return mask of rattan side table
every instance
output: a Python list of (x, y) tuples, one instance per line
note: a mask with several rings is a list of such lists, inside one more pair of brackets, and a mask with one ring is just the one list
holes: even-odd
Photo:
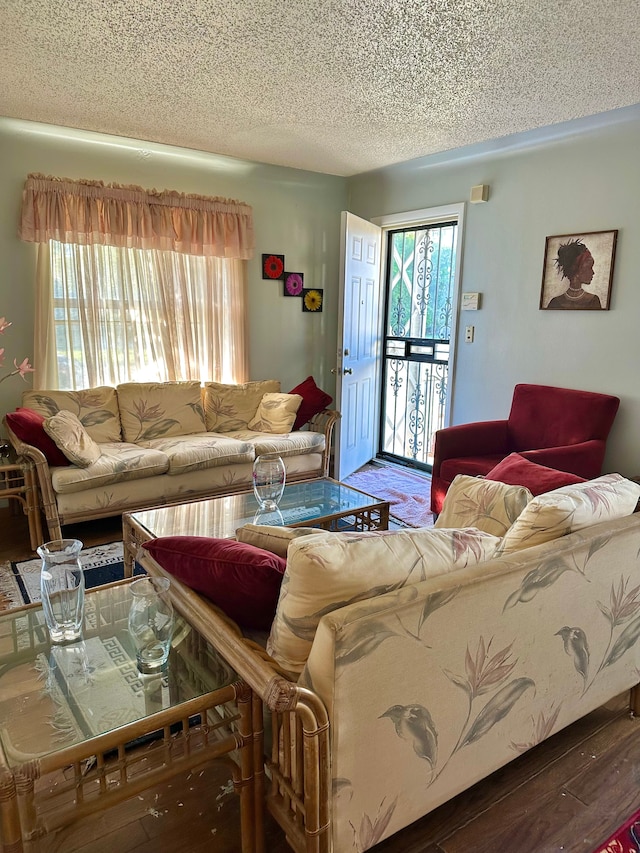
[(35, 551), (37, 547), (43, 543), (43, 534), (35, 471), (34, 465), (28, 461), (21, 461), (2, 458), (0, 466), (0, 499), (9, 498), (20, 502), (27, 517), (28, 521), (31, 548)]

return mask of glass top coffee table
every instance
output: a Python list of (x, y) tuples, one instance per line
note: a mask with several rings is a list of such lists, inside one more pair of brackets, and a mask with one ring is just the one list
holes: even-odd
[(0, 800), (0, 849), (21, 849), (19, 842), (36, 839), (91, 813), (101, 811), (181, 773), (234, 753), (234, 777), (241, 795), (242, 853), (255, 850), (262, 831), (262, 815), (254, 782), (253, 748), (263, 724), (253, 727), (258, 705), (251, 691), (210, 644), (178, 611), (167, 669), (154, 675), (143, 675), (137, 670), (135, 649), (128, 631), (130, 580), (86, 592), (83, 640), (66, 645), (51, 645), (39, 603), (0, 614)]
[(366, 494), (329, 478), (286, 484), (277, 513), (262, 513), (252, 491), (123, 514), (123, 528), (125, 575), (131, 576), (133, 562), (140, 546), (151, 538), (180, 535), (228, 538), (235, 536), (236, 529), (248, 523), (265, 524), (277, 524), (291, 527), (310, 526), (328, 530), (350, 529), (355, 530), (389, 529), (389, 502)]

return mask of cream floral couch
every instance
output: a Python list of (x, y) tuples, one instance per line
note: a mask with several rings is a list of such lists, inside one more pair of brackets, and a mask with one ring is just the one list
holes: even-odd
[[(364, 851), (424, 815), (569, 724), (631, 687), (635, 710), (640, 710), (635, 688), (640, 678), (640, 514), (634, 514), (640, 493), (638, 484), (614, 474), (532, 498), (526, 489), (465, 477), (453, 482), (442, 514), (475, 523), (475, 527), (391, 531), (384, 533), (319, 533), (291, 538), (277, 610), (265, 650), (246, 637), (211, 604), (174, 579), (176, 601), (272, 710), (266, 801), (296, 851)], [(150, 572), (163, 573), (162, 567), (142, 551), (139, 557)], [(250, 530), (238, 532), (240, 540), (251, 543)]]
[(280, 393), (280, 383), (274, 379), (237, 385), (192, 382), (134, 383), (76, 391), (25, 391), (21, 406), (46, 418), (43, 426), (66, 456), (78, 464), (50, 465), (43, 451), (19, 438), (5, 417), (7, 432), (18, 454), (33, 461), (36, 467), (41, 501), (51, 539), (60, 538), (62, 524), (119, 514), (138, 508), (196, 499), (251, 488), (252, 464), (257, 455), (277, 451), (285, 461), (288, 481), (327, 476), (332, 430), (338, 413), (326, 410), (314, 417), (305, 429), (290, 432), (301, 396)]

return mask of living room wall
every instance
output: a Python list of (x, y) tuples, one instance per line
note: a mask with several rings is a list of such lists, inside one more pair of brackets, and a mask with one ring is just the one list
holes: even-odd
[[(611, 393), (621, 397), (621, 406), (609, 440), (605, 470), (617, 470), (629, 476), (640, 474), (640, 382), (637, 375), (640, 362), (640, 156), (640, 107), (636, 106), (436, 156), (425, 157), (349, 179), (349, 209), (364, 219), (469, 200), (470, 188), (481, 183), (490, 185), (489, 201), (466, 206), (461, 290), (482, 293), (481, 310), (461, 313), (452, 405), (452, 423), (507, 417), (514, 383), (531, 382)], [(539, 305), (546, 236), (614, 229), (619, 229), (610, 311), (540, 311)], [(475, 325), (475, 341), (470, 344), (463, 343), (464, 325)]]
[[(5, 366), (33, 353), (35, 247), (17, 239), (22, 187), (27, 174), (33, 172), (77, 179), (81, 178), (238, 199), (253, 206), (256, 241), (255, 258), (248, 262), (250, 379), (279, 378), (286, 391), (310, 374), (333, 395), (334, 381), (329, 369), (335, 364), (340, 215), (346, 204), (346, 182), (343, 178), (266, 165), (169, 146), (29, 122), (0, 118), (0, 255), (3, 264), (0, 279), (0, 314), (13, 322), (0, 341), (5, 348)], [(324, 288), (324, 311), (318, 314), (302, 313), (300, 299), (282, 296), (282, 283), (261, 280), (261, 253), (285, 254), (288, 271), (304, 271), (306, 287)], [(24, 385), (18, 376), (0, 384), (0, 416), (18, 404)]]

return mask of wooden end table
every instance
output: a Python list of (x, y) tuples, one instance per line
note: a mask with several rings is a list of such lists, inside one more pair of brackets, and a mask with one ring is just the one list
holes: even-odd
[(144, 676), (138, 672), (127, 623), (131, 597), (128, 580), (90, 590), (86, 598), (83, 640), (66, 646), (51, 646), (39, 603), (0, 614), (0, 850), (4, 853), (33, 849), (38, 839), (89, 814), (102, 811), (149, 788), (219, 758), (231, 764), (235, 789), (240, 795), (241, 853), (261, 853), (264, 849), (262, 797), (262, 767), (254, 768), (254, 750), (262, 750), (262, 704), (199, 632), (178, 611), (167, 672)]

